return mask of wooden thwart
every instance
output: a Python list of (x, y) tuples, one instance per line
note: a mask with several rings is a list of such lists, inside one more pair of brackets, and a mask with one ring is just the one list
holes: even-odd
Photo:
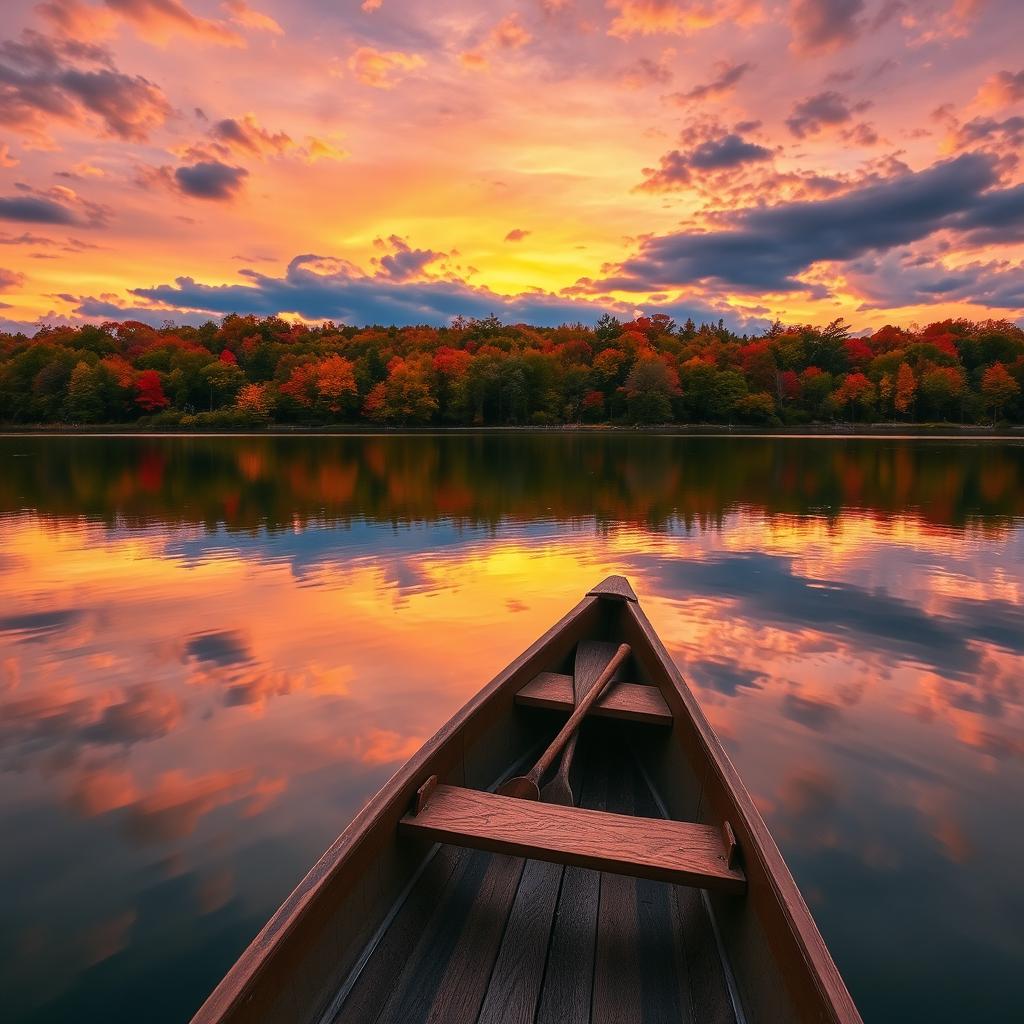
[[(653, 724), (671, 725), (673, 718), (667, 703), (657, 687), (615, 681), (598, 700), (590, 713), (597, 716), (645, 722)], [(516, 693), (515, 701), (521, 705), (571, 711), (574, 706), (573, 676), (550, 672), (541, 672)]]
[(741, 894), (747, 885), (742, 870), (730, 866), (722, 832), (716, 827), (693, 823), (635, 817), (587, 809), (526, 801), (448, 785), (438, 785), (415, 815), (408, 814), (400, 820), (400, 830), (450, 844), (595, 869), (625, 875)]

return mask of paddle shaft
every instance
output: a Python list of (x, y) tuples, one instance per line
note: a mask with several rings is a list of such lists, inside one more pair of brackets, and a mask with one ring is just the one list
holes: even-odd
[(525, 778), (537, 784), (578, 728), (580, 723), (591, 707), (597, 700), (619, 667), (631, 652), (630, 645), (623, 643), (617, 650), (590, 690), (577, 705), (573, 712), (560, 731)]

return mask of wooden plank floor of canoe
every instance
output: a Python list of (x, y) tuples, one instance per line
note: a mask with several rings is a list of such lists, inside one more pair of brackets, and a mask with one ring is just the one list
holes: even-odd
[[(532, 1024), (665, 1024), (669, 1022), (734, 1024), (735, 1018), (704, 901), (699, 890), (583, 869), (443, 846), (411, 891), (356, 980), (332, 1024), (423, 1024), (445, 1022)], [(617, 742), (617, 732), (596, 721), (587, 723), (580, 747), (583, 806), (657, 818), (657, 804), (628, 750)]]

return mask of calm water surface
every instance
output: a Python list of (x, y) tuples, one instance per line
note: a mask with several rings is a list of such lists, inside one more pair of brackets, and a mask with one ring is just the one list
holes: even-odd
[(1024, 998), (1024, 672), (1024, 444), (1004, 442), (519, 435), (322, 438), (0, 438), (0, 1001), (5, 1022), (184, 1022), (300, 877), (376, 788), (479, 687), (607, 573), (626, 573), (756, 798), (867, 1021), (1017, 1021)]

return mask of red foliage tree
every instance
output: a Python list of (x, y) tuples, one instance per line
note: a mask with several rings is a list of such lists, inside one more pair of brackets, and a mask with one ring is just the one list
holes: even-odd
[(145, 370), (140, 373), (136, 383), (136, 394), (135, 403), (145, 411), (151, 413), (169, 406), (169, 400), (164, 392), (160, 374), (155, 370)]

